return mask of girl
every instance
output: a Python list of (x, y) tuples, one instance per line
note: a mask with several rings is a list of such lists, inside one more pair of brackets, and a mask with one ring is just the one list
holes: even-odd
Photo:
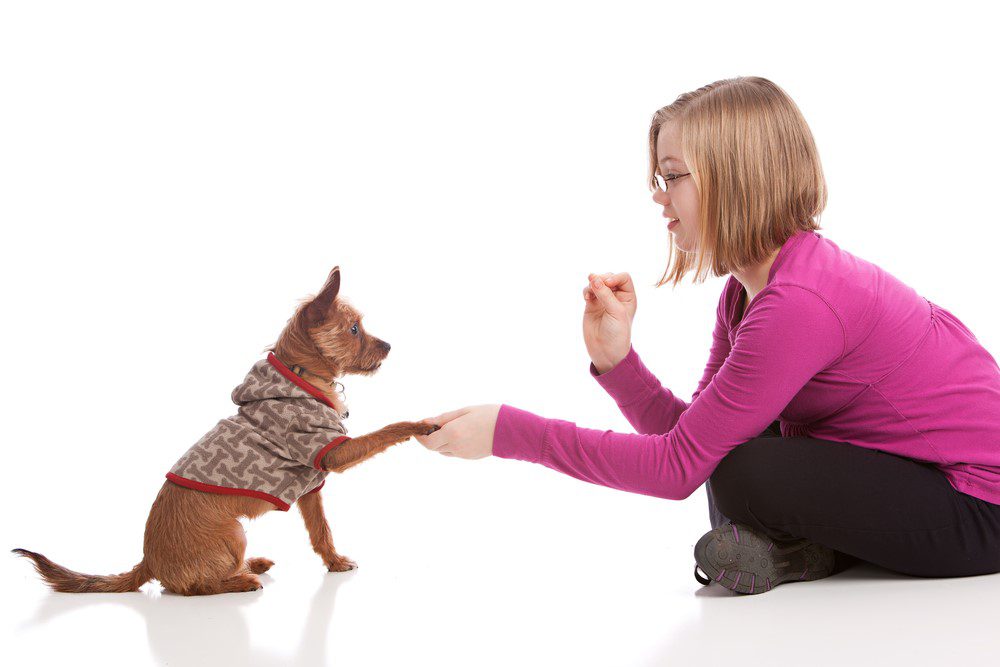
[(695, 576), (704, 585), (713, 580), (740, 593), (762, 593), (783, 582), (822, 579), (857, 558), (913, 576), (948, 577), (1000, 573), (1000, 367), (959, 319), (875, 265), (848, 252), (819, 233), (818, 219), (826, 204), (825, 180), (812, 134), (795, 103), (774, 83), (758, 76), (722, 80), (683, 95), (654, 115), (649, 132), (649, 173), (653, 201), (662, 207), (672, 241), (667, 270), (657, 285), (676, 284), (694, 268), (694, 278), (729, 275), (719, 301), (709, 361), (690, 403), (674, 395), (645, 367), (629, 340), (637, 299), (628, 273), (589, 275), (582, 326), (593, 377), (611, 395), (637, 434), (579, 428), (571, 422), (541, 417), (505, 404), (469, 407), (426, 420), (443, 428), (417, 441), (442, 454), (474, 459), (490, 455), (538, 463), (588, 482), (679, 501), (706, 483), (712, 529), (697, 542)]

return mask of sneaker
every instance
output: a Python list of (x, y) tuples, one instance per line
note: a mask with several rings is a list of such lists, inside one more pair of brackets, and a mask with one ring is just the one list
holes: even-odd
[[(835, 557), (834, 550), (803, 538), (790, 542), (777, 542), (746, 525), (731, 522), (708, 532), (699, 539), (694, 550), (696, 580), (705, 586), (714, 581), (738, 593), (745, 594), (763, 593), (782, 583), (815, 580), (829, 576), (833, 572)], [(706, 577), (699, 576), (699, 567)]]

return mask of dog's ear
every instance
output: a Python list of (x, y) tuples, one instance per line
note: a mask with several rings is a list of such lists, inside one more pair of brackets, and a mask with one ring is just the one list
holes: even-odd
[(339, 292), (340, 286), (340, 270), (338, 265), (333, 268), (325, 284), (322, 289), (306, 308), (304, 314), (308, 326), (317, 326), (325, 322), (331, 315), (334, 302)]

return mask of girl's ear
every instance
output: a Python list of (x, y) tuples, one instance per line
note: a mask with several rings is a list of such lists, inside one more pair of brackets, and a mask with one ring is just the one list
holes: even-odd
[(304, 313), (307, 325), (311, 327), (318, 326), (327, 321), (332, 314), (333, 305), (340, 288), (340, 270), (338, 265), (332, 269), (323, 288), (305, 309)]

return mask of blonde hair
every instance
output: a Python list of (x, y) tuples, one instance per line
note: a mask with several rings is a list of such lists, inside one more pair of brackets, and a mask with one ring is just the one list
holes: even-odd
[(677, 251), (671, 236), (668, 266), (656, 287), (671, 282), (675, 286), (694, 268), (694, 282), (704, 281), (709, 271), (717, 277), (764, 261), (797, 230), (820, 230), (819, 218), (826, 205), (827, 191), (819, 156), (811, 131), (796, 104), (779, 86), (762, 77), (739, 77), (721, 80), (684, 94), (654, 114), (649, 131), (649, 188), (656, 188), (655, 174), (659, 173), (656, 156), (657, 137), (664, 122), (675, 121), (679, 124), (682, 156), (699, 193), (701, 221), (701, 240), (695, 252)]

